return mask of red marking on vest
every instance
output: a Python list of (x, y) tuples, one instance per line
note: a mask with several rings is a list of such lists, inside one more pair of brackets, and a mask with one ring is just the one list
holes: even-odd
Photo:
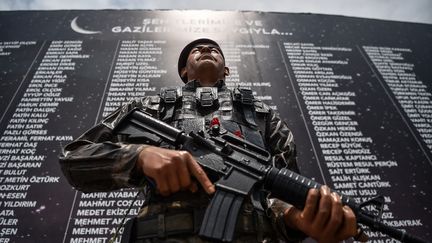
[(220, 126), (220, 122), (218, 118), (216, 117), (215, 117), (211, 120), (210, 127), (211, 127), (215, 125), (216, 125)]
[(235, 132), (234, 130), (234, 135), (239, 136), (237, 137), (243, 138), (243, 136), (240, 130), (236, 130)]

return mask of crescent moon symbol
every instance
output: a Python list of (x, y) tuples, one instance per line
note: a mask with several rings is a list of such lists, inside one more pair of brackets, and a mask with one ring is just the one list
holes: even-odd
[(78, 26), (77, 21), (78, 17), (75, 17), (71, 22), (71, 27), (75, 32), (83, 34), (99, 34), (103, 32), (100, 31), (96, 31), (86, 30)]

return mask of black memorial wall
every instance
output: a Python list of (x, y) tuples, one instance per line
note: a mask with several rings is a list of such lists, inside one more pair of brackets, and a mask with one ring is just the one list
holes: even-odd
[[(0, 12), (0, 242), (106, 242), (125, 214), (136, 191), (127, 189), (117, 191), (85, 194), (75, 191), (63, 177), (58, 164), (58, 156), (62, 147), (129, 99), (156, 94), (161, 87), (181, 85), (176, 65), (179, 52), (186, 43), (198, 37), (210, 37), (221, 43), (231, 73), (226, 85), (251, 87), (257, 97), (279, 111), (294, 133), (298, 150), (298, 161), (302, 173), (361, 201), (383, 194), (387, 203), (383, 215), (385, 222), (427, 239), (431, 239), (432, 111), (432, 25), (324, 15), (250, 12), (194, 11), (95, 10), (91, 11), (20, 11)], [(378, 233), (368, 232), (374, 241), (383, 242), (390, 239)], [(144, 198), (139, 198), (132, 207), (130, 216), (136, 214)]]

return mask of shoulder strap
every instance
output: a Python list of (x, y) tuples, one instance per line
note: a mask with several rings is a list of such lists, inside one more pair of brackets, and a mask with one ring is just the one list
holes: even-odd
[(265, 116), (261, 116), (264, 110), (261, 104), (263, 104), (262, 102), (255, 100), (251, 89), (240, 88), (236, 88), (233, 93), (233, 97), (235, 104), (235, 106), (242, 116), (244, 121), (246, 121), (246, 124), (239, 124), (242, 130), (245, 139), (265, 149), (265, 143), (263, 139), (263, 135), (265, 131)]
[(257, 125), (255, 121), (256, 117), (255, 114), (254, 97), (251, 89), (240, 88), (236, 88), (234, 91), (234, 102), (238, 104), (240, 104), (243, 115), (244, 118), (249, 125), (256, 127)]
[(182, 98), (182, 88), (180, 87), (162, 87), (159, 95), (161, 100), (160, 111), (161, 117), (159, 118), (163, 121), (172, 120), (174, 114), (175, 108), (176, 103)]

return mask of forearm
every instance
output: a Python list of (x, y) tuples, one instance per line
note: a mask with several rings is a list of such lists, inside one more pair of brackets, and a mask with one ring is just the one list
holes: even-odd
[(143, 147), (140, 145), (134, 145), (108, 142), (98, 143), (90, 143), (82, 145), (71, 151), (66, 151), (60, 158), (60, 164), (63, 172), (70, 184), (79, 190), (87, 192), (92, 191), (102, 191), (119, 189), (120, 188), (134, 186), (138, 184), (135, 168), (138, 155)]
[(113, 190), (137, 185), (142, 177), (142, 172), (136, 170), (136, 163), (139, 153), (142, 149), (143, 145), (128, 144), (120, 141), (117, 136), (113, 133), (113, 129), (119, 121), (132, 109), (138, 107), (142, 108), (142, 101), (133, 100), (119, 108), (100, 123), (87, 131), (74, 141), (66, 146), (60, 155), (59, 161), (63, 172), (70, 184), (79, 190), (88, 192), (91, 191), (100, 191)]

